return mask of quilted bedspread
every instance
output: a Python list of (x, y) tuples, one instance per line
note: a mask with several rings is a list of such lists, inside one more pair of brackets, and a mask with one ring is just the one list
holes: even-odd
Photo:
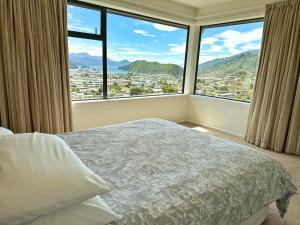
[(260, 151), (220, 139), (171, 122), (159, 119), (146, 119), (60, 135), (87, 166), (105, 180), (112, 184), (112, 191), (102, 197), (112, 210), (123, 217), (119, 220), (112, 223), (116, 225), (238, 225), (265, 206), (275, 201), (281, 215), (285, 215), (290, 197), (296, 193), (296, 188), (287, 172), (279, 163)]

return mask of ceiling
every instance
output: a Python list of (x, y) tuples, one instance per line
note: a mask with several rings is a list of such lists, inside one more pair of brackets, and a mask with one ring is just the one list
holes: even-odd
[(270, 3), (276, 1), (280, 1), (278, 0), (231, 0), (168, 0), (166, 1), (177, 3), (190, 7), (198, 9), (198, 10), (208, 8), (215, 8), (216, 11), (221, 11), (224, 6), (231, 5), (231, 6), (238, 5), (250, 6), (261, 5), (261, 4), (265, 5), (266, 3)]
[[(224, 4), (233, 2), (233, 0), (168, 0), (171, 1), (176, 2), (184, 5), (199, 9), (208, 7), (220, 4)], [(236, 2), (240, 1), (242, 2), (246, 0), (235, 0)]]
[(264, 14), (265, 8), (265, 4), (274, 1), (281, 1), (279, 0), (84, 0), (87, 1), (98, 1), (107, 4), (107, 7), (119, 7), (120, 10), (126, 10), (130, 9), (131, 12), (139, 14), (142, 12), (147, 16), (184, 24), (210, 24), (224, 22), (262, 17)]

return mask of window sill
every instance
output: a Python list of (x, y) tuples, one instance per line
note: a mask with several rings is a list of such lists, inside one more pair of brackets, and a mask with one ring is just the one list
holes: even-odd
[(220, 97), (212, 96), (201, 94), (190, 94), (192, 95), (188, 95), (194, 98), (203, 98), (216, 100), (229, 102), (234, 103), (238, 103), (245, 104), (249, 105), (250, 103), (250, 102), (239, 100), (232, 99)]
[(146, 96), (128, 97), (114, 98), (104, 99), (86, 100), (80, 100), (72, 101), (72, 105), (74, 106), (82, 104), (92, 104), (114, 102), (133, 101), (137, 101), (141, 100), (141, 101), (157, 99), (168, 98), (185, 97), (189, 95), (187, 94), (172, 94), (168, 95), (164, 95), (150, 96)]

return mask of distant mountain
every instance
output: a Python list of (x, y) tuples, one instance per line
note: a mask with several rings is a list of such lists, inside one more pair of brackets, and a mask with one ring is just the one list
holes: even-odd
[(101, 66), (102, 62), (102, 57), (96, 56), (92, 56), (86, 53), (73, 53), (69, 54), (70, 65), (76, 65), (80, 67), (87, 66)]
[(143, 60), (138, 60), (126, 65), (119, 68), (119, 69), (124, 71), (128, 71), (129, 73), (136, 74), (140, 73), (141, 74), (167, 74), (177, 76), (182, 76), (183, 72), (183, 68), (178, 65), (174, 64), (163, 64), (156, 62), (150, 62)]
[(237, 76), (256, 73), (255, 72), (258, 64), (259, 56), (259, 50), (252, 50), (244, 52), (243, 52), (239, 54), (224, 58), (215, 59), (201, 64), (199, 65), (198, 74), (204, 74), (217, 77), (220, 76), (224, 77), (225, 76)]
[[(71, 53), (69, 56), (69, 60), (70, 68), (75, 69), (81, 67), (92, 67), (96, 66), (98, 67), (102, 67), (102, 57), (100, 56), (92, 56), (86, 53)], [(122, 66), (128, 65), (130, 63), (128, 60), (116, 61), (109, 59), (107, 59), (108, 67), (109, 68), (118, 68)]]
[(130, 65), (130, 61), (126, 60), (118, 61), (114, 61), (110, 59), (107, 60), (108, 66), (110, 68), (117, 68), (128, 65), (129, 63)]
[[(198, 68), (198, 74), (202, 75), (211, 76), (221, 77), (228, 76), (234, 76), (249, 75), (253, 76), (257, 68), (259, 57), (259, 50), (252, 50), (250, 51), (246, 51), (239, 54), (228, 57), (215, 59), (204, 63), (200, 64)], [(143, 60), (139, 60), (132, 62), (127, 61), (129, 60), (115, 61), (108, 58), (108, 69), (119, 69), (134, 74), (167, 74), (177, 76), (182, 76), (183, 72), (183, 68), (178, 65), (174, 64), (164, 64), (157, 62), (151, 62)], [(70, 68), (76, 69), (76, 68), (97, 66), (102, 67), (102, 57), (96, 56), (92, 56), (86, 53), (71, 53), (69, 57), (70, 64)]]

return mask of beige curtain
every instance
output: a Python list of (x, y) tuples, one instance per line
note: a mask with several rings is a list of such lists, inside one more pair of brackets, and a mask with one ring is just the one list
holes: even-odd
[(280, 2), (266, 6), (262, 48), (259, 67), (254, 90), (254, 94), (251, 105), (246, 135), (246, 139), (249, 143), (276, 151), (300, 155), (300, 0), (294, 0), (290, 1)]
[(48, 133), (56, 133), (70, 131), (72, 126), (70, 92), (69, 88), (67, 34), (66, 0), (0, 0), (0, 126), (6, 127), (15, 132), (31, 132), (36, 131)]

